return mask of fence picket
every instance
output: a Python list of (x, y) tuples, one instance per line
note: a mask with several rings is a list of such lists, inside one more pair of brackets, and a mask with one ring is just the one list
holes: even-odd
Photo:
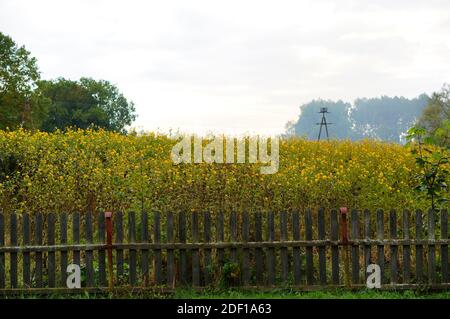
[[(397, 245), (390, 245), (390, 274), (391, 284), (396, 284), (398, 280), (397, 266), (398, 260), (398, 249)], [(390, 239), (397, 239), (397, 215), (395, 210), (391, 210), (390, 213)]]
[[(301, 264), (300, 247), (296, 246), (297, 247), (293, 247), (293, 257), (294, 279), (294, 284), (296, 285), (300, 285), (301, 281)], [(295, 241), (299, 241), (300, 239), (300, 220), (299, 213), (297, 210), (293, 212), (292, 217), (292, 222), (293, 240)]]
[[(162, 284), (163, 281), (162, 276), (162, 253), (160, 249), (155, 249), (154, 252), (154, 271), (155, 281), (158, 285)], [(161, 241), (161, 227), (160, 214), (157, 210), (154, 213), (153, 232), (154, 230), (154, 242), (156, 243), (160, 243)]]
[[(256, 268), (256, 282), (259, 286), (264, 284), (264, 266), (263, 249), (258, 247), (254, 249)], [(262, 240), (262, 217), (260, 212), (256, 212), (254, 216), (255, 224), (255, 242), (261, 242)]]
[[(423, 281), (423, 245), (421, 244), (416, 244), (416, 248), (415, 246), (416, 252), (415, 256), (416, 268), (416, 279), (418, 283), (422, 283)], [(417, 210), (415, 216), (415, 235), (417, 240), (421, 240), (422, 238), (422, 231), (423, 233), (422, 227), (423, 223), (422, 216), (422, 212), (421, 210)]]
[[(193, 249), (192, 252), (192, 278), (193, 286), (197, 287), (200, 286), (200, 266), (199, 253), (199, 249)], [(199, 222), (198, 217), (198, 213), (194, 211), (191, 215), (191, 222), (192, 238), (192, 242), (199, 242), (199, 231), (198, 226)]]
[[(322, 245), (318, 247), (319, 253), (319, 280), (321, 285), (326, 285), (327, 280), (326, 271), (326, 246)], [(323, 209), (319, 209), (318, 214), (318, 239), (320, 240), (324, 240), (325, 238), (325, 222), (324, 211)]]
[[(117, 279), (115, 279), (119, 282), (121, 281), (123, 276), (124, 276), (124, 254), (123, 249), (118, 248), (116, 251), (116, 269)], [(116, 236), (115, 241), (119, 244), (123, 242), (123, 214), (120, 210), (118, 212), (114, 214), (116, 230)]]
[[(428, 273), (429, 283), (434, 284), (432, 283), (436, 283), (436, 248), (434, 243), (429, 243), (428, 246)], [(431, 208), (428, 213), (428, 238), (431, 242), (435, 240), (435, 211)]]
[[(360, 282), (360, 277), (359, 254), (359, 246), (357, 245), (352, 245), (351, 249), (352, 269), (352, 283), (355, 284), (359, 284)], [(356, 210), (352, 210), (351, 217), (351, 236), (352, 240), (359, 239), (359, 212)]]
[[(131, 286), (132, 286), (136, 285), (137, 281), (137, 253), (136, 249), (129, 249), (129, 282)], [(135, 243), (136, 241), (136, 226), (135, 213), (134, 211), (130, 211), (129, 213), (128, 211), (128, 242), (131, 243)]]
[[(140, 252), (141, 269), (141, 273), (143, 286), (148, 286), (149, 282), (149, 250), (147, 249), (142, 249)], [(144, 243), (148, 243), (149, 241), (148, 224), (148, 215), (147, 211), (143, 210), (141, 211), (140, 226), (140, 241)]]
[[(68, 254), (67, 250), (62, 250), (60, 256), (60, 270), (61, 272), (60, 277), (61, 281), (59, 286), (64, 287), (66, 286), (67, 274), (66, 269), (67, 271), (68, 261)], [(60, 241), (61, 245), (63, 245), (67, 244), (67, 213), (64, 212), (59, 214), (60, 220)]]
[[(107, 286), (106, 273), (106, 252), (103, 248), (98, 251), (98, 255), (99, 261), (98, 259), (99, 279), (99, 284), (102, 288)], [(99, 243), (104, 244), (105, 242), (105, 215), (103, 211), (100, 211), (97, 215), (98, 230), (97, 235), (97, 239)]]
[[(271, 286), (275, 284), (275, 253), (274, 248), (270, 247), (268, 248), (267, 249), (267, 253), (268, 281), (268, 285)], [(274, 213), (272, 211), (268, 213), (268, 241), (272, 243), (275, 239)]]
[[(449, 281), (448, 266), (449, 268), (448, 251), (448, 245), (444, 244), (442, 245), (441, 246), (441, 264), (442, 282), (444, 283), (448, 283)], [(442, 209), (441, 212), (441, 227), (440, 225), (441, 234), (440, 238), (443, 239), (448, 239), (448, 222), (449, 214), (447, 210), (448, 209)]]
[[(310, 285), (314, 284), (313, 267), (313, 247), (311, 246), (307, 246), (306, 249), (306, 285)], [(312, 240), (312, 213), (310, 209), (307, 209), (305, 215), (305, 238), (308, 242)]]
[[(6, 279), (5, 272), (6, 274), (5, 261), (5, 254), (4, 252), (0, 252), (0, 288), (5, 288), (5, 283)], [(0, 247), (4, 246), (5, 244), (5, 233), (4, 216), (2, 212), (0, 212)]]
[[(74, 244), (79, 244), (80, 242), (80, 215), (77, 211), (72, 214), (72, 240)], [(74, 250), (73, 253), (73, 263), (78, 265), (82, 265), (80, 263), (80, 251), (78, 250)], [(37, 219), (37, 214), (36, 217)]]
[[(385, 270), (384, 272), (385, 265), (384, 250), (384, 246), (385, 245), (381, 244), (377, 246), (377, 262), (380, 268), (381, 274), (381, 283), (383, 284), (385, 281)], [(384, 238), (384, 211), (382, 210), (377, 210), (377, 239), (379, 240), (383, 240)]]
[[(237, 215), (235, 211), (232, 211), (230, 215), (230, 238), (231, 242), (237, 242)], [(230, 258), (232, 263), (237, 264), (238, 264), (237, 252), (237, 248), (231, 248), (230, 251)]]
[[(224, 242), (224, 217), (223, 212), (219, 212), (217, 213), (216, 222), (216, 240), (219, 242)], [(224, 254), (224, 250), (220, 248), (219, 247), (216, 251), (218, 264), (218, 271), (219, 273), (222, 269), (224, 262), (225, 255)]]
[[(86, 283), (87, 287), (94, 287), (94, 279), (93, 256), (93, 251), (91, 250), (86, 250), (85, 252), (86, 274)], [(85, 215), (85, 235), (86, 241), (89, 245), (93, 243), (93, 237), (92, 218), (92, 214), (89, 210)]]
[[(283, 283), (287, 283), (288, 279), (289, 267), (288, 255), (288, 251), (287, 247), (283, 247), (280, 249), (281, 269), (281, 276)], [(281, 241), (287, 241), (288, 239), (287, 228), (287, 212), (283, 210), (280, 214), (280, 232), (281, 236), (280, 237)]]
[[(55, 252), (53, 251), (49, 251), (48, 254), (48, 283), (49, 287), (55, 287), (56, 285), (56, 259)], [(54, 213), (50, 213), (47, 217), (48, 228), (47, 229), (47, 242), (49, 246), (55, 245), (55, 217)]]
[[(403, 283), (407, 283), (406, 284), (410, 283), (410, 279), (411, 275), (410, 274), (411, 254), (411, 250), (410, 245), (407, 244), (403, 246)], [(404, 211), (403, 209), (403, 237), (406, 241), (410, 239), (410, 214), (409, 210), (405, 209)]]
[[(332, 281), (334, 285), (338, 285), (339, 283), (339, 246), (337, 245), (332, 245), (331, 248), (332, 271)], [(333, 209), (331, 213), (331, 219), (330, 217), (331, 225), (331, 239), (333, 242), (337, 242), (339, 238), (339, 230), (338, 215), (337, 210)]]
[[(37, 251), (36, 253), (35, 251), (35, 269), (36, 287), (39, 288), (43, 287), (43, 254), (41, 251)], [(42, 235), (43, 231), (42, 222), (43, 224), (42, 214), (39, 212), (35, 214), (35, 234), (34, 239), (35, 245), (42, 245), (43, 237)]]
[[(204, 251), (204, 263), (203, 267), (204, 273), (204, 281), (206, 286), (210, 285), (212, 281), (211, 280), (211, 265), (212, 261), (211, 256), (211, 249), (207, 248)], [(211, 218), (210, 214), (207, 210), (204, 214), (203, 220), (204, 224), (204, 242), (207, 243), (211, 242)]]
[[(170, 287), (175, 287), (175, 279), (174, 266), (175, 268), (174, 259), (174, 253), (173, 249), (168, 249), (167, 252), (167, 285)], [(174, 223), (174, 215), (172, 212), (168, 212), (167, 214), (166, 233), (166, 239), (168, 243), (172, 243), (174, 240), (174, 229), (173, 231)]]
[[(17, 252), (11, 252), (10, 255), (10, 284), (11, 288), (17, 288), (17, 281), (18, 261)], [(11, 213), (10, 216), (10, 244), (13, 246), (17, 246), (17, 214), (15, 213)]]
[[(242, 253), (242, 277), (243, 285), (247, 287), (250, 283), (250, 279), (249, 258), (249, 249), (247, 248), (243, 248)], [(249, 240), (249, 217), (247, 212), (244, 212), (242, 216), (242, 238), (243, 242), (248, 242)]]
[[(180, 281), (183, 285), (188, 283), (187, 267), (187, 260), (186, 249), (180, 249), (179, 251), (180, 265)], [(185, 243), (186, 241), (186, 221), (185, 214), (182, 210), (179, 214), (179, 221), (178, 225), (179, 235), (179, 242), (181, 243)]]
[[(23, 282), (26, 288), (30, 288), (31, 286), (31, 279), (30, 264), (31, 260), (30, 258), (30, 254), (27, 250), (23, 254)], [(24, 213), (22, 218), (23, 224), (22, 223), (23, 231), (23, 244), (26, 246), (30, 245), (31, 241), (30, 240), (30, 221), (28, 213)]]
[[(371, 236), (371, 220), (370, 211), (366, 209), (364, 211), (364, 237), (366, 240), (370, 240)], [(371, 265), (371, 246), (370, 244), (366, 244), (365, 246), (364, 244), (364, 274), (367, 267), (370, 263)]]

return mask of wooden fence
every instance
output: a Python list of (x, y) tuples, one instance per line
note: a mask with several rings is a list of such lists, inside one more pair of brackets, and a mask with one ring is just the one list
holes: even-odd
[[(447, 210), (422, 212), (353, 210), (347, 214), (345, 210), (316, 211), (307, 210), (303, 212), (257, 213), (181, 213), (114, 212), (111, 219), (104, 213), (42, 214), (0, 214), (0, 292), (49, 290), (66, 287), (67, 265), (74, 262), (82, 267), (83, 289), (106, 289), (111, 284), (116, 287), (160, 287), (173, 288), (185, 285), (197, 287), (222, 285), (250, 287), (293, 287), (307, 289), (342, 286), (355, 287), (365, 286), (367, 264), (376, 263), (381, 267), (383, 288), (411, 288), (425, 286), (448, 289), (450, 285), (448, 271), (448, 224), (449, 214)], [(107, 243), (108, 233), (113, 242)]]

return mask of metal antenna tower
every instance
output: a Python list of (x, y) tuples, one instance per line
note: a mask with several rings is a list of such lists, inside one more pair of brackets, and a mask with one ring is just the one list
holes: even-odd
[(320, 141), (321, 137), (322, 127), (324, 126), (325, 128), (327, 140), (329, 140), (328, 125), (334, 124), (332, 123), (328, 123), (326, 120), (325, 114), (328, 113), (329, 113), (326, 107), (322, 107), (321, 109), (320, 107), (320, 112), (318, 113), (322, 114), (322, 118), (320, 123), (316, 123), (316, 125), (320, 125), (320, 128), (318, 137), (318, 141)]

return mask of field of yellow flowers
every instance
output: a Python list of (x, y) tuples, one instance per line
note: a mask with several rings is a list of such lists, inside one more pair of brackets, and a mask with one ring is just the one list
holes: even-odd
[(19, 212), (67, 212), (103, 209), (112, 210), (141, 209), (167, 211), (185, 210), (190, 211), (272, 210), (277, 211), (309, 207), (337, 208), (344, 205), (354, 208), (398, 208), (428, 208), (428, 202), (412, 190), (412, 175), (417, 170), (414, 158), (404, 146), (367, 140), (359, 142), (342, 141), (316, 142), (295, 138), (280, 140), (279, 172), (268, 176), (260, 174), (258, 164), (186, 164), (174, 165), (170, 156), (171, 148), (177, 141), (162, 135), (153, 134), (139, 135), (135, 134), (123, 135), (111, 132), (88, 130), (70, 130), (66, 132), (47, 133), (18, 130), (13, 131), (0, 131), (0, 209), (6, 212), (14, 211)]

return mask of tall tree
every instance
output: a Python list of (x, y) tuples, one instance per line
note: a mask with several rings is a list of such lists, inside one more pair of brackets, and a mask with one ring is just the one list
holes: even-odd
[(107, 115), (107, 128), (116, 131), (123, 131), (126, 126), (131, 124), (136, 118), (134, 103), (132, 101), (128, 101), (116, 86), (105, 80), (100, 80), (96, 81), (91, 78), (80, 78), (80, 84), (90, 92), (96, 101), (96, 105), (102, 109)]
[(442, 146), (450, 146), (450, 135), (449, 131), (450, 121), (450, 85), (443, 85), (443, 87), (440, 92), (435, 92), (430, 99), (428, 104), (423, 110), (418, 122), (418, 126), (423, 127), (425, 130), (428, 136), (433, 136), (436, 143)]
[(86, 128), (91, 126), (104, 128), (110, 130), (124, 132), (126, 126), (131, 124), (134, 120), (136, 116), (133, 102), (127, 100), (116, 86), (107, 81), (102, 80), (98, 81), (88, 78), (82, 78), (78, 81), (66, 80), (68, 79), (61, 78), (51, 81), (40, 81), (39, 86), (45, 96), (52, 100), (49, 115), (43, 124), (42, 129), (48, 131), (70, 127)]
[(26, 50), (24, 46), (19, 47), (10, 37), (0, 32), (0, 129), (21, 127), (30, 128), (39, 128), (42, 121), (46, 116), (49, 100), (44, 98), (39, 90), (37, 90), (37, 83), (40, 77), (36, 59), (30, 55), (30, 52)]

